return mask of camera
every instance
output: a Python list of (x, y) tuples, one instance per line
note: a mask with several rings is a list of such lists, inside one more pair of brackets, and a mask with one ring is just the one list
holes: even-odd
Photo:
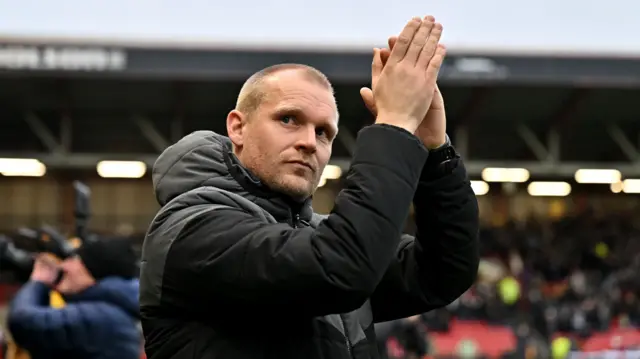
[[(70, 257), (75, 254), (75, 249), (64, 236), (52, 227), (46, 225), (38, 230), (27, 229), (25, 228), (19, 230), (18, 233), (25, 238), (36, 241), (37, 252), (42, 252), (49, 253), (62, 260)], [(15, 246), (14, 242), (8, 236), (0, 236), (0, 269), (12, 271), (17, 278), (22, 281), (28, 279), (33, 268), (34, 260), (37, 253), (30, 252), (22, 249)], [(59, 279), (63, 275), (60, 272)]]
[(9, 237), (0, 234), (0, 268), (3, 270), (7, 270), (13, 272), (16, 277), (21, 281), (25, 281), (29, 276), (33, 267), (34, 260), (32, 254), (16, 247), (13, 242)]
[[(24, 228), (18, 230), (18, 234), (22, 237), (35, 242), (35, 251), (27, 251), (17, 247), (12, 239), (4, 235), (0, 235), (0, 269), (10, 271), (22, 282), (27, 281), (30, 276), (34, 263), (34, 259), (37, 253), (49, 253), (61, 260), (74, 256), (76, 253), (76, 247), (66, 237), (51, 226), (44, 225), (36, 230)], [(89, 187), (76, 180), (73, 184), (75, 195), (75, 209), (74, 213), (75, 221), (75, 237), (81, 241), (88, 236), (87, 226), (90, 215), (90, 197), (91, 193)], [(62, 276), (61, 271), (58, 276), (59, 281)]]

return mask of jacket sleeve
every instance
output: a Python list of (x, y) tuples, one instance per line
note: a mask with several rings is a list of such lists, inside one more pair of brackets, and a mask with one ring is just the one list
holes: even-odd
[(465, 168), (460, 159), (456, 159), (457, 165), (451, 174), (435, 179), (428, 173), (423, 173), (414, 199), (415, 217), (417, 228), (416, 238), (405, 235), (396, 252), (396, 255), (371, 299), (374, 321), (379, 322), (410, 316), (448, 305), (466, 291), (475, 281), (479, 262), (478, 243), (479, 217), (477, 200), (468, 180)]
[(351, 311), (361, 306), (373, 292), (393, 257), (428, 152), (416, 137), (401, 129), (383, 125), (372, 125), (360, 131), (352, 164), (346, 178), (345, 186), (336, 199), (333, 211), (316, 229), (309, 228), (295, 229), (286, 224), (268, 224), (238, 209), (225, 208), (212, 210), (187, 224), (169, 250), (166, 260), (163, 283), (163, 295), (169, 293), (188, 306), (197, 298), (212, 305), (239, 306), (258, 310), (281, 311), (319, 315)]
[(16, 343), (30, 351), (63, 350), (76, 348), (91, 341), (92, 326), (96, 325), (95, 317), (101, 314), (91, 308), (82, 308), (83, 304), (69, 304), (59, 309), (49, 307), (49, 288), (43, 283), (31, 281), (25, 284), (18, 292), (11, 304), (8, 315), (8, 327)]

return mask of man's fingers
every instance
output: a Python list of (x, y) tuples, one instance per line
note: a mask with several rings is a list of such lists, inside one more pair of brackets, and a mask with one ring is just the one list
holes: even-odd
[(411, 41), (404, 59), (407, 62), (415, 65), (418, 61), (419, 56), (420, 57), (424, 47), (426, 45), (431, 33), (434, 26), (435, 19), (431, 16), (426, 16), (423, 20), (421, 25)]
[(428, 64), (427, 70), (426, 71), (427, 79), (430, 81), (436, 82), (438, 75), (440, 69), (446, 55), (446, 48), (442, 45), (438, 45), (436, 48), (435, 53)]
[(388, 43), (389, 49), (392, 50), (397, 42), (398, 38), (397, 36), (391, 36), (390, 38), (389, 36)]
[(391, 54), (391, 50), (385, 48), (380, 50), (380, 55), (383, 67), (386, 65)]
[(417, 65), (420, 67), (426, 68), (435, 54), (439, 44), (443, 29), (442, 25), (439, 23), (435, 23), (429, 37), (425, 45), (422, 49)]
[(374, 52), (372, 64), (372, 87), (374, 87), (382, 71), (384, 66), (383, 61), (381, 57), (381, 50), (377, 48), (374, 48)]
[(416, 33), (420, 27), (422, 21), (419, 17), (415, 17), (409, 21), (404, 28), (398, 38), (396, 45), (392, 51), (389, 60), (390, 63), (397, 63), (401, 61), (405, 56)]
[(48, 268), (57, 268), (58, 264), (54, 261), (50, 254), (44, 253), (40, 253), (36, 258), (36, 263), (38, 263), (42, 266), (44, 266)]
[(377, 116), (377, 109), (375, 105), (375, 102), (373, 93), (371, 89), (364, 87), (360, 89), (360, 93), (365, 105), (370, 112), (371, 112), (373, 116)]
[(388, 49), (381, 49), (381, 57), (383, 65), (384, 66), (386, 66), (386, 64), (397, 41), (397, 36), (393, 36), (388, 39), (388, 45), (389, 45)]

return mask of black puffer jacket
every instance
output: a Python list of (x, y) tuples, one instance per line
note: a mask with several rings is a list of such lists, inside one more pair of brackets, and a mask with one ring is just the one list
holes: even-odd
[[(437, 178), (422, 169), (429, 153), (416, 138), (405, 131), (388, 126), (376, 125), (363, 129), (358, 136), (355, 155), (342, 192), (337, 196), (334, 210), (326, 219), (313, 213), (309, 202), (298, 203), (268, 190), (239, 164), (226, 137), (206, 131), (192, 133), (167, 149), (158, 159), (152, 172), (157, 198), (162, 207), (150, 227), (143, 248), (140, 303), (147, 355), (151, 359), (180, 358), (304, 358), (361, 359), (378, 357), (373, 323), (407, 316), (443, 306), (454, 300), (470, 286), (475, 278), (478, 262), (477, 244), (478, 207), (461, 161), (451, 174)], [(413, 199), (418, 223), (418, 239), (400, 235)]]

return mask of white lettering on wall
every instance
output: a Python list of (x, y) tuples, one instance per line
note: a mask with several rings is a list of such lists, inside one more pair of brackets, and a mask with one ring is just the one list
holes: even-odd
[(94, 48), (62, 47), (47, 46), (43, 47), (10, 45), (8, 46), (0, 46), (0, 69), (23, 70), (93, 71), (120, 71), (126, 69), (127, 61), (126, 53), (122, 50)]

